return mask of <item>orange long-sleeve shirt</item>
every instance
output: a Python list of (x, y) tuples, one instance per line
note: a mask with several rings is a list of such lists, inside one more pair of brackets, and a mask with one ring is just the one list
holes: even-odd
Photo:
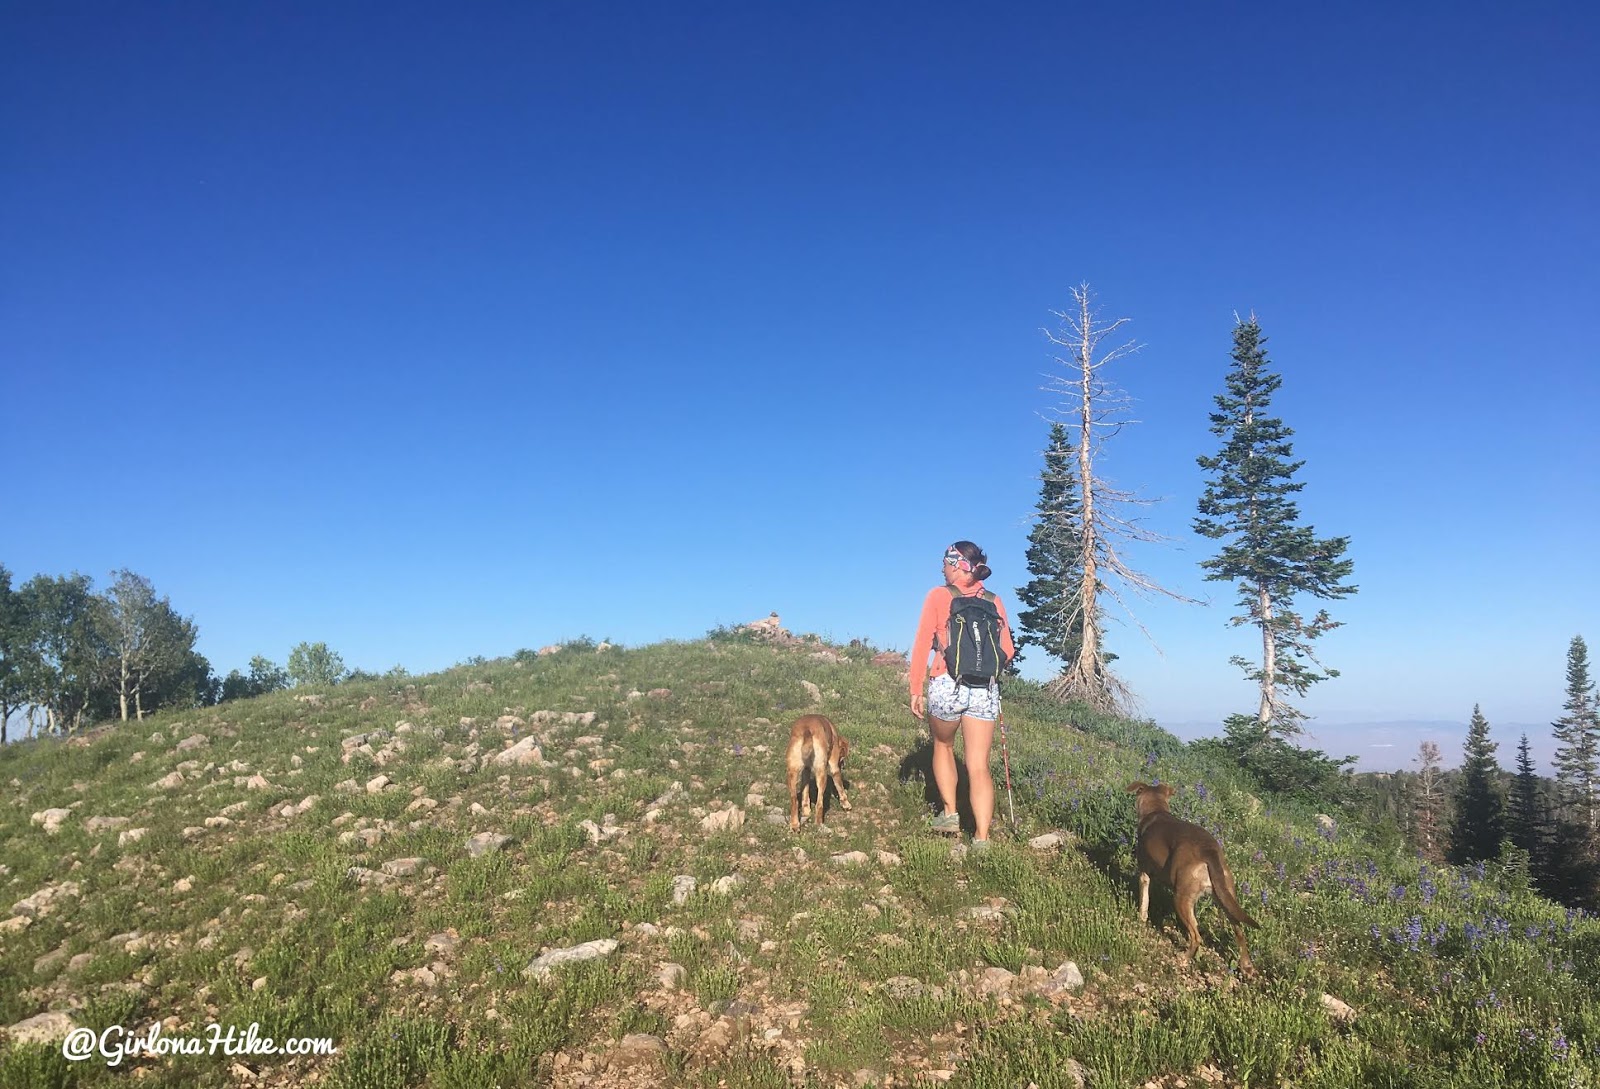
[[(932, 588), (925, 599), (910, 657), (909, 679), (911, 696), (922, 695), (927, 679), (945, 674), (947, 670), (942, 652), (947, 638), (951, 604), (953, 597), (950, 586)], [(995, 594), (994, 601), (1002, 625), (1001, 642), (1008, 659), (1014, 658), (1016, 653), (1005, 608), (999, 597)], [(984, 589), (980, 582), (966, 596), (975, 596)], [(929, 654), (936, 652), (932, 664), (931, 673), (929, 666)]]

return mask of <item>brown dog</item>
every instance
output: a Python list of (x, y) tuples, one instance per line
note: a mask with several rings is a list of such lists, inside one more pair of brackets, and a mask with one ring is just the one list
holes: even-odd
[(1169, 784), (1154, 786), (1137, 781), (1126, 788), (1128, 793), (1135, 794), (1138, 818), (1136, 852), (1139, 875), (1140, 920), (1148, 922), (1149, 885), (1152, 876), (1158, 877), (1173, 890), (1176, 911), (1189, 939), (1187, 953), (1192, 959), (1201, 943), (1193, 906), (1199, 895), (1210, 891), (1233, 926), (1239, 946), (1241, 972), (1253, 973), (1242, 925), (1258, 926), (1239, 903), (1231, 873), (1216, 838), (1198, 825), (1177, 819), (1170, 813), (1168, 801), (1175, 789)]
[[(842, 808), (848, 812), (852, 807), (846, 797), (841, 778), (841, 766), (849, 750), (849, 744), (826, 716), (809, 714), (801, 717), (793, 724), (787, 752), (788, 789), (790, 801), (790, 831), (798, 830), (802, 817), (809, 817), (812, 811), (808, 778), (816, 782), (815, 822), (819, 827), (823, 822), (824, 801), (830, 776), (837, 791)], [(805, 813), (801, 812), (803, 795)]]

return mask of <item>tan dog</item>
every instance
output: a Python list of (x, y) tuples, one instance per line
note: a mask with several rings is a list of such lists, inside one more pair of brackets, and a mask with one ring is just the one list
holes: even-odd
[[(851, 808), (842, 784), (841, 766), (849, 750), (849, 744), (826, 716), (809, 714), (801, 717), (793, 724), (787, 752), (788, 789), (790, 802), (790, 831), (798, 830), (801, 820), (812, 813), (808, 777), (817, 783), (815, 822), (819, 827), (823, 822), (824, 801), (830, 776), (837, 791), (842, 808), (848, 812)], [(802, 794), (804, 799), (804, 811), (802, 815)]]
[(1189, 939), (1187, 953), (1192, 959), (1201, 943), (1194, 911), (1195, 900), (1202, 894), (1210, 891), (1233, 926), (1239, 946), (1241, 972), (1253, 973), (1242, 925), (1258, 926), (1239, 903), (1231, 873), (1216, 838), (1200, 826), (1177, 819), (1170, 813), (1168, 801), (1175, 789), (1169, 784), (1154, 786), (1137, 781), (1126, 788), (1128, 793), (1135, 794), (1138, 818), (1136, 852), (1139, 875), (1140, 920), (1148, 922), (1149, 885), (1152, 876), (1158, 877), (1173, 890), (1176, 911)]

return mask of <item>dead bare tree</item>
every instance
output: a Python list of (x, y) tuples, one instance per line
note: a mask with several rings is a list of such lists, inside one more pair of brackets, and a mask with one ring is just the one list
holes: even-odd
[(1134, 699), (1128, 685), (1109, 670), (1102, 637), (1103, 593), (1108, 596), (1150, 637), (1131, 609), (1124, 590), (1148, 598), (1156, 594), (1187, 602), (1193, 600), (1166, 588), (1128, 564), (1123, 553), (1128, 543), (1153, 543), (1171, 540), (1140, 525), (1130, 510), (1156, 502), (1116, 487), (1097, 472), (1095, 462), (1105, 443), (1129, 423), (1130, 398), (1104, 371), (1110, 364), (1136, 353), (1142, 346), (1131, 340), (1104, 351), (1103, 344), (1131, 319), (1099, 320), (1088, 283), (1072, 289), (1073, 309), (1051, 312), (1062, 322), (1059, 331), (1044, 330), (1048, 340), (1065, 352), (1055, 358), (1067, 374), (1053, 376), (1052, 389), (1066, 397), (1057, 412), (1077, 428), (1076, 481), (1080, 510), (1060, 517), (1058, 530), (1081, 558), (1078, 586), (1060, 598), (1062, 624), (1071, 630), (1081, 623), (1082, 638), (1077, 656), (1046, 689), (1057, 698), (1079, 701), (1106, 712), (1127, 712)]
[(1414, 809), (1414, 825), (1418, 846), (1423, 855), (1432, 861), (1442, 861), (1444, 854), (1440, 838), (1443, 804), (1443, 794), (1440, 778), (1441, 753), (1438, 744), (1430, 740), (1423, 740), (1419, 746), (1418, 756), (1414, 760), (1419, 766), (1415, 788)]

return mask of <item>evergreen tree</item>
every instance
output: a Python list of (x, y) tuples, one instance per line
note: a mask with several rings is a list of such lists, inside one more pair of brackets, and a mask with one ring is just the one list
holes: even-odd
[(1527, 853), (1534, 873), (1542, 872), (1546, 855), (1546, 819), (1541, 802), (1539, 780), (1531, 758), (1528, 737), (1523, 733), (1518, 747), (1517, 768), (1508, 799), (1506, 824), (1508, 833), (1514, 845)]
[(1458, 865), (1499, 857), (1505, 833), (1504, 804), (1500, 783), (1501, 770), (1495, 757), (1497, 744), (1489, 739), (1489, 725), (1479, 706), (1475, 704), (1464, 748), (1464, 761), (1455, 796), (1455, 809), (1449, 832), (1448, 861)]
[(1239, 656), (1230, 659), (1261, 687), (1257, 719), (1271, 734), (1298, 735), (1303, 714), (1287, 703), (1284, 688), (1302, 697), (1312, 684), (1339, 674), (1320, 665), (1312, 651), (1312, 641), (1337, 625), (1324, 609), (1308, 621), (1291, 608), (1298, 593), (1331, 600), (1353, 594), (1358, 588), (1344, 583), (1353, 570), (1353, 561), (1344, 557), (1349, 538), (1317, 538), (1313, 527), (1299, 525), (1299, 509), (1291, 497), (1305, 486), (1292, 479), (1304, 463), (1292, 461), (1292, 430), (1266, 412), (1283, 379), (1271, 371), (1259, 325), (1254, 317), (1235, 326), (1233, 366), (1226, 379), (1226, 392), (1214, 398), (1218, 411), (1210, 414), (1211, 431), (1224, 440), (1218, 455), (1196, 459), (1203, 470), (1214, 475), (1199, 501), (1194, 531), (1212, 540), (1230, 539), (1213, 558), (1201, 562), (1207, 580), (1235, 582), (1242, 612), (1229, 623), (1259, 628), (1262, 648), (1259, 665)]
[[(1018, 612), (1021, 646), (1036, 646), (1066, 666), (1076, 661), (1082, 649), (1084, 622), (1081, 593), (1084, 563), (1079, 525), (1084, 510), (1077, 494), (1076, 456), (1064, 425), (1058, 422), (1051, 425), (1049, 444), (1044, 452), (1040, 496), (1025, 558), (1033, 578), (1016, 592), (1019, 600), (1027, 607)], [(1106, 662), (1116, 659), (1114, 654), (1104, 654)]]
[(1600, 786), (1600, 712), (1597, 708), (1595, 686), (1590, 677), (1586, 645), (1581, 636), (1574, 636), (1569, 646), (1566, 674), (1566, 699), (1563, 706), (1564, 715), (1553, 724), (1553, 732), (1558, 744), (1554, 757), (1556, 776), (1566, 803), (1576, 810), (1583, 825), (1592, 833), (1597, 830), (1597, 790)]

